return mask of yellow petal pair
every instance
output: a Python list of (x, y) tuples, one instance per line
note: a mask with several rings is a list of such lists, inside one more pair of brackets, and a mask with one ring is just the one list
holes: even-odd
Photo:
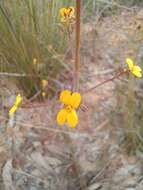
[(16, 97), (15, 101), (12, 107), (9, 111), (9, 116), (12, 116), (16, 111), (18, 107), (22, 100), (22, 98), (20, 94), (19, 93)]
[(60, 110), (57, 116), (57, 123), (60, 125), (64, 125), (66, 122), (70, 127), (75, 128), (78, 123), (78, 117), (75, 110), (73, 108), (69, 113), (68, 110), (65, 108), (64, 108)]
[(64, 108), (61, 109), (58, 113), (57, 118), (57, 122), (59, 125), (63, 125), (67, 123), (70, 127), (75, 128), (78, 123), (78, 118), (77, 114), (75, 110), (76, 109), (78, 108), (81, 102), (81, 95), (77, 92), (72, 93), (71, 91), (67, 90), (63, 90), (60, 95), (60, 102), (64, 104)]
[(74, 7), (69, 7), (67, 8), (61, 8), (60, 11), (61, 22), (66, 22), (70, 20), (70, 19), (74, 17), (74, 13), (75, 13)]
[(135, 65), (132, 59), (128, 58), (126, 58), (126, 62), (128, 66), (131, 73), (138, 78), (141, 78), (142, 76), (142, 70), (139, 66)]
[(73, 109), (77, 109), (79, 107), (81, 100), (81, 95), (77, 92), (72, 93), (70, 90), (63, 90), (60, 95), (60, 102), (64, 104), (64, 105), (68, 105), (72, 107)]

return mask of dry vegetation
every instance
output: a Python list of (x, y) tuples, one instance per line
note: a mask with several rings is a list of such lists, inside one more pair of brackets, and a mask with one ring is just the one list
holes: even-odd
[[(34, 78), (22, 79), (22, 86), (17, 85), (19, 79), (11, 78), (0, 75), (0, 145), (0, 165), (1, 173), (0, 190), (100, 190), (143, 190), (143, 170), (142, 166), (143, 132), (142, 115), (143, 111), (142, 100), (142, 79), (138, 80), (135, 79), (131, 80), (127, 77), (121, 77), (102, 86), (95, 90), (82, 95), (83, 102), (88, 108), (85, 113), (79, 109), (79, 123), (77, 129), (72, 129), (65, 127), (58, 127), (55, 118), (60, 106), (58, 100), (59, 91), (65, 87), (70, 85), (72, 74), (69, 69), (73, 63), (71, 56), (71, 49), (74, 48), (74, 35), (72, 36), (73, 47), (64, 52), (65, 45), (61, 48), (57, 45), (55, 50), (55, 42), (43, 41), (42, 48), (47, 47), (43, 54), (38, 50), (30, 50), (38, 52), (41, 63), (54, 70), (57, 65), (58, 69), (54, 75), (47, 76), (48, 72), (43, 74), (44, 71), (40, 73), (40, 77), (38, 83)], [(93, 15), (95, 5), (93, 4), (91, 13), (85, 10), (92, 8), (88, 6), (91, 2), (90, 0), (88, 4), (83, 4), (82, 10), (83, 20), (81, 27), (81, 66), (80, 89), (82, 92), (99, 83), (115, 75), (119, 68), (124, 67), (126, 56), (134, 58), (138, 64), (143, 68), (142, 64), (143, 58), (142, 48), (143, 36), (143, 10), (132, 1), (131, 7), (126, 4), (119, 6), (105, 3), (96, 11), (96, 15)], [(19, 92), (23, 95), (26, 106), (20, 107), (16, 113), (15, 117), (9, 118), (8, 111), (14, 100), (15, 96)], [(38, 93), (41, 89), (39, 82), (43, 78), (48, 80), (48, 89), (46, 89), (47, 97), (42, 100)], [(12, 73), (8, 65), (16, 63), (8, 61), (5, 67), (1, 66), (1, 72)], [(18, 67), (14, 71), (18, 73), (26, 72), (26, 74), (32, 74), (33, 70), (28, 72), (24, 68)], [(28, 68), (32, 65), (33, 55), (29, 54)], [(27, 94), (25, 89), (29, 89), (29, 80), (32, 86)], [(3, 54), (0, 46), (0, 53), (6, 56), (7, 51)], [(59, 7), (63, 6), (66, 1), (61, 4), (56, 6)], [(55, 66), (50, 66), (53, 60)], [(33, 84), (37, 87), (33, 91)], [(6, 63), (1, 59), (2, 65)], [(56, 61), (60, 60), (60, 66)], [(40, 48), (39, 42), (36, 47)], [(31, 102), (28, 96), (32, 97)], [(88, 19), (84, 16), (88, 14)], [(20, 64), (19, 59), (16, 64)], [(34, 70), (34, 75), (38, 74)], [(46, 57), (47, 50), (49, 54)], [(111, 10), (115, 10), (116, 14)], [(11, 60), (15, 61), (15, 57)]]

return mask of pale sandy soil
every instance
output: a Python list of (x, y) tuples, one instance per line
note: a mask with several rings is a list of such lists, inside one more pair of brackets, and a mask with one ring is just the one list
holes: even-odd
[[(34, 101), (30, 108), (19, 108), (15, 118), (8, 120), (7, 114), (9, 105), (13, 100), (12, 96), (18, 91), (17, 87), (6, 80), (1, 80), (1, 94), (2, 98), (0, 103), (3, 109), (1, 112), (0, 121), (1, 130), (0, 147), (1, 190), (74, 190), (86, 189), (89, 190), (143, 190), (143, 181), (142, 154), (138, 153), (137, 157), (133, 156), (128, 156), (125, 149), (122, 145), (122, 136), (124, 133), (122, 127), (118, 128), (112, 124), (112, 117), (111, 110), (113, 112), (117, 103), (114, 89), (118, 81), (109, 83), (93, 91), (83, 95), (83, 102), (89, 109), (85, 112), (79, 110), (79, 126), (75, 129), (59, 128), (55, 120), (57, 112), (60, 106), (56, 96), (53, 100), (45, 100), (44, 106), (36, 107), (39, 102)], [(82, 44), (81, 51), (82, 55), (81, 62), (82, 66), (81, 73), (81, 90), (85, 90), (114, 75), (114, 70), (118, 69), (120, 65), (124, 65), (124, 60), (127, 55), (133, 56), (137, 53), (139, 61), (141, 55), (140, 51), (143, 38), (143, 26), (141, 21), (143, 17), (142, 11), (139, 12), (123, 12), (122, 15), (102, 19), (97, 22), (87, 24), (82, 26)], [(134, 39), (134, 43), (129, 42), (131, 38)]]

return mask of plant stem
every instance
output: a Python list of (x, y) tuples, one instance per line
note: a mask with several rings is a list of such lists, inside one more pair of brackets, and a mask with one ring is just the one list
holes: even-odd
[(76, 43), (75, 58), (75, 62), (74, 73), (75, 77), (74, 81), (75, 79), (74, 84), (74, 90), (78, 90), (79, 88), (79, 76), (80, 60), (80, 8), (81, 4), (80, 0), (76, 0)]
[(128, 70), (124, 70), (120, 72), (116, 75), (110, 78), (103, 81), (104, 82), (99, 83), (96, 85), (90, 88), (85, 90), (85, 91), (82, 92), (82, 94), (85, 94), (92, 91), (101, 86), (116, 79), (122, 75), (128, 72)]

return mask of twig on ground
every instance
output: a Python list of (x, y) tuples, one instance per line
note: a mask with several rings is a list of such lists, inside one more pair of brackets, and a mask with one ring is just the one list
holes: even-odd
[[(78, 138), (82, 137), (91, 138), (90, 135), (89, 135), (85, 133), (75, 132), (67, 131), (60, 129), (62, 130), (58, 129), (55, 129), (51, 127), (52, 128), (48, 127), (46, 126), (48, 125), (44, 125), (41, 123), (36, 125), (34, 124), (35, 125), (29, 124), (25, 124), (23, 120), (19, 121), (15, 121), (15, 125), (23, 126), (26, 127), (38, 129), (41, 130), (39, 129), (45, 130), (56, 133), (61, 133), (70, 135), (71, 138)], [(4, 121), (8, 121), (8, 118), (6, 118), (2, 116), (0, 117), (6, 120)]]
[(107, 163), (97, 175), (92, 179), (91, 183), (92, 183), (96, 182), (97, 178), (104, 174), (104, 172), (106, 169), (107, 168), (110, 166), (111, 162), (111, 160), (107, 162)]
[(131, 11), (135, 10), (134, 9), (133, 7), (131, 8), (120, 4), (116, 2), (111, 1), (110, 3), (110, 1), (102, 0), (95, 0), (101, 3), (103, 3), (110, 4), (110, 5), (118, 7), (124, 9)]
[(44, 180), (42, 179), (37, 176), (35, 176), (26, 172), (25, 172), (21, 170), (13, 169), (14, 172), (20, 174), (24, 175), (28, 177), (33, 178), (41, 182), (43, 182), (47, 184), (49, 184)]

